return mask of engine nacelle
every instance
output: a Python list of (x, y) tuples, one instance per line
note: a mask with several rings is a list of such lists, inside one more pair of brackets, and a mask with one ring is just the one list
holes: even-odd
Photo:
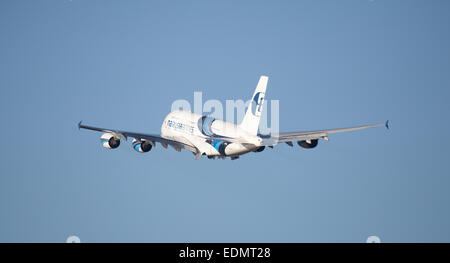
[(101, 139), (102, 145), (105, 148), (110, 149), (114, 149), (120, 146), (120, 138), (113, 136), (115, 135), (110, 133), (106, 133), (102, 135), (100, 139)]
[(145, 141), (137, 140), (133, 140), (132, 146), (134, 150), (141, 153), (148, 152), (152, 149), (153, 145), (151, 142), (147, 141), (143, 140)]
[(265, 148), (265, 146), (262, 146), (258, 147), (258, 148), (253, 151), (255, 152), (262, 152)]
[(301, 141), (299, 141), (297, 142), (299, 146), (300, 146), (307, 149), (315, 148), (318, 144), (318, 139), (312, 139), (314, 140), (310, 140), (309, 142), (305, 140)]

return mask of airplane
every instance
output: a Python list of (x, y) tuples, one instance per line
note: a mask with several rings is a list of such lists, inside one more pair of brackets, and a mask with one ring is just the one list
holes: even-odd
[(184, 149), (193, 153), (196, 159), (206, 156), (210, 159), (225, 159), (229, 156), (231, 160), (238, 159), (241, 155), (251, 152), (262, 152), (266, 146), (272, 148), (279, 143), (285, 143), (292, 147), (294, 141), (301, 147), (308, 149), (315, 148), (318, 144), (319, 139), (329, 140), (328, 135), (338, 133), (359, 130), (374, 127), (384, 126), (389, 130), (389, 122), (369, 125), (344, 128), (280, 133), (268, 136), (260, 135), (258, 131), (268, 80), (268, 76), (261, 76), (252, 97), (251, 103), (248, 107), (242, 121), (239, 125), (214, 118), (210, 116), (193, 113), (189, 111), (176, 110), (168, 114), (162, 123), (160, 135), (131, 132), (83, 125), (81, 120), (78, 124), (78, 128), (102, 132), (100, 139), (103, 147), (109, 149), (114, 149), (120, 146), (121, 140), (126, 141), (129, 137), (133, 138), (132, 146), (135, 151), (142, 153), (148, 152), (159, 143), (166, 149), (169, 145), (179, 152)]

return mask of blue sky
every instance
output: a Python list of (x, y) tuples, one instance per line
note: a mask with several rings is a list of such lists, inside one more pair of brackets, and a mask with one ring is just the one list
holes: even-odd
[[(64, 242), (69, 235), (78, 235), (83, 242), (364, 242), (369, 235), (378, 235), (382, 242), (450, 242), (449, 141), (450, 27), (450, 3), (446, 1), (234, 1), (46, 1), (0, 1), (0, 95), (2, 138), (0, 150), (0, 242)], [(127, 143), (113, 151), (101, 148), (98, 133), (78, 130), (75, 126), (80, 119), (88, 124), (156, 134), (174, 99), (186, 99), (192, 102), (194, 91), (203, 91), (203, 99), (249, 99), (259, 78), (263, 74), (270, 76), (266, 99), (280, 100), (280, 131), (291, 131), (342, 127), (391, 120), (391, 130), (378, 128), (332, 136), (330, 142), (320, 141), (317, 148), (310, 150), (285, 145), (244, 156), (237, 160), (195, 160), (191, 153), (164, 149), (159, 145), (148, 154), (138, 154)]]

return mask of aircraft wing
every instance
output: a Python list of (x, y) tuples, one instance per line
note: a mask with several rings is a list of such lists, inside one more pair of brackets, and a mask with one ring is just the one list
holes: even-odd
[(291, 146), (292, 146), (292, 142), (299, 141), (308, 140), (323, 139), (328, 140), (328, 135), (331, 134), (359, 130), (368, 128), (384, 126), (389, 130), (389, 120), (384, 123), (376, 124), (361, 126), (350, 127), (346, 128), (333, 129), (310, 131), (293, 132), (281, 133), (264, 139), (263, 144), (267, 146), (273, 146), (274, 144), (284, 142)]
[(175, 150), (180, 151), (183, 149), (189, 150), (195, 154), (199, 152), (196, 147), (192, 145), (164, 138), (158, 135), (137, 133), (110, 129), (108, 129), (84, 125), (80, 121), (78, 125), (78, 129), (84, 129), (114, 134), (116, 136), (126, 141), (128, 137), (134, 138), (138, 140), (145, 140), (150, 141), (154, 143), (157, 142), (161, 144), (165, 149), (168, 145), (172, 146)]

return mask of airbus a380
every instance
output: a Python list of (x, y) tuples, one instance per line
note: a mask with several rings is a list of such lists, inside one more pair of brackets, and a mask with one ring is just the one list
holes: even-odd
[(309, 149), (317, 147), (319, 139), (328, 140), (328, 136), (332, 134), (382, 126), (389, 128), (388, 122), (377, 124), (336, 129), (280, 133), (275, 135), (267, 136), (258, 135), (258, 129), (268, 80), (268, 76), (261, 76), (252, 97), (251, 103), (248, 108), (242, 121), (239, 125), (188, 111), (174, 111), (168, 114), (162, 123), (160, 135), (131, 132), (111, 129), (107, 129), (85, 125), (78, 123), (78, 128), (103, 132), (100, 139), (104, 148), (113, 149), (118, 147), (122, 140), (127, 141), (131, 136), (133, 149), (141, 153), (148, 152), (159, 143), (166, 149), (169, 145), (178, 151), (185, 149), (192, 152), (198, 160), (204, 155), (211, 159), (229, 157), (233, 160), (244, 154), (251, 152), (262, 152), (266, 146), (273, 148), (278, 143), (285, 143), (293, 147), (293, 142), (297, 142), (299, 146)]

